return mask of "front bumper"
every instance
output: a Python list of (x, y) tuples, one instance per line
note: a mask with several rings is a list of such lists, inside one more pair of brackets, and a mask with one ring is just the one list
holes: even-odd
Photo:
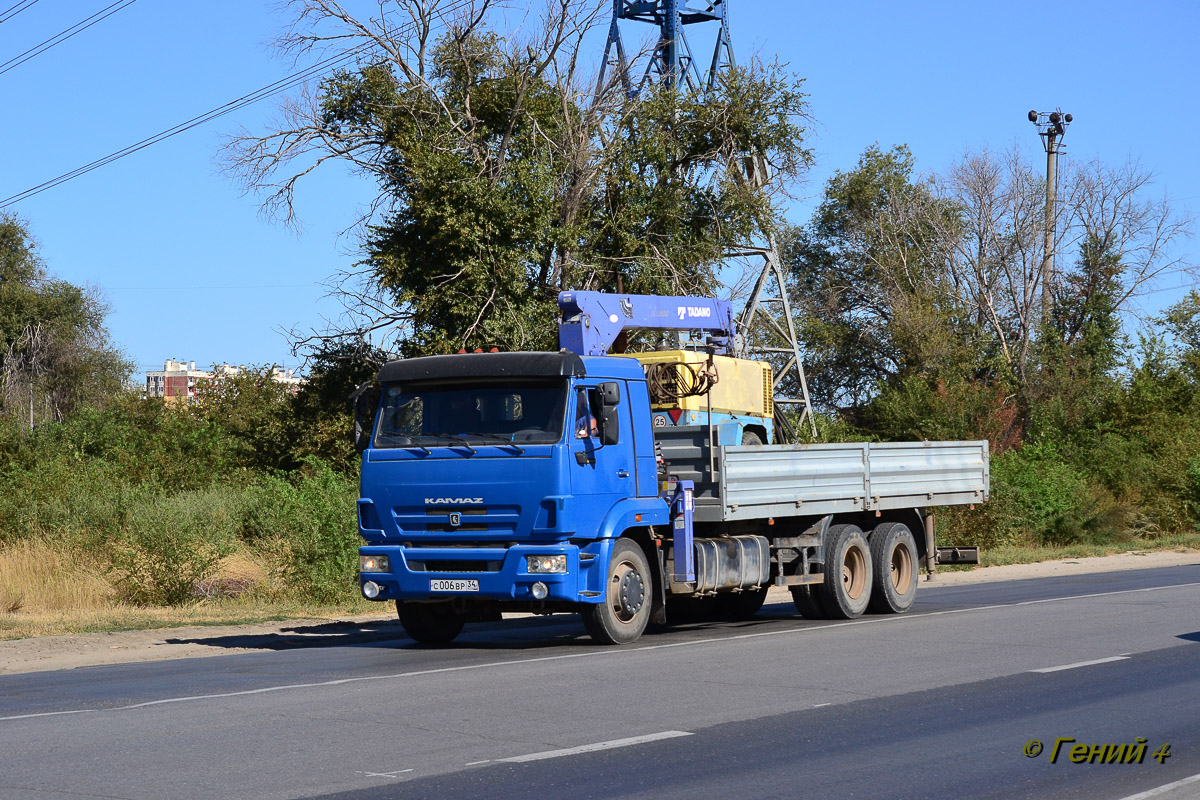
[[(581, 547), (571, 544), (523, 544), (506, 547), (406, 547), (399, 545), (370, 545), (359, 548), (360, 555), (386, 555), (389, 560), (389, 573), (360, 573), (360, 585), (370, 580), (382, 588), (374, 600), (441, 600), (464, 599), (527, 603), (536, 600), (532, 586), (540, 581), (549, 591), (543, 602), (596, 603), (603, 601), (604, 574), (613, 540), (600, 540)], [(530, 573), (527, 568), (527, 556), (566, 555), (566, 571), (562, 573)], [(478, 581), (479, 591), (431, 591), (431, 582), (436, 580)]]

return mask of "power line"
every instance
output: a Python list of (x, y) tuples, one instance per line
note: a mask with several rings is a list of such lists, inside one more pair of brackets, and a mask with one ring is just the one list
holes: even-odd
[(0, 201), (0, 209), (35, 195), (179, 134), (288, 89), (338, 65), (356, 56), (367, 48), (362, 47), (341, 55), (332, 57), (241, 97), (82, 166)]
[[(137, 0), (118, 0), (98, 12), (24, 52), (0, 64), (0, 76), (9, 71), (69, 39), (106, 18), (133, 4)], [(22, 10), (30, 6), (26, 5)]]
[(25, 10), (36, 4), (40, 0), (22, 0), (6, 10), (0, 13), (0, 23), (6, 22)]
[[(331, 70), (371, 49), (372, 45), (364, 44), (345, 53), (330, 57), (268, 85), (193, 118), (75, 169), (11, 196), (0, 200), (0, 210), (153, 145), (249, 105), (285, 91), (312, 78)], [(444, 12), (450, 14), (469, 6), (473, 0), (461, 0)], [(411, 23), (401, 28), (411, 30), (415, 25)], [(395, 35), (406, 31), (396, 30)]]

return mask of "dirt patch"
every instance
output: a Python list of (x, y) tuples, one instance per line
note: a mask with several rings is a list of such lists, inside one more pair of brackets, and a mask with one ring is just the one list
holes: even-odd
[(1035, 563), (985, 567), (967, 571), (938, 571), (930, 582), (922, 577), (921, 588), (970, 584), (998, 581), (1061, 576), (1162, 567), (1200, 564), (1200, 550), (1186, 549), (1175, 551), (1130, 552), (1106, 556), (1073, 558)]
[[(38, 637), (0, 642), (0, 675), (112, 664), (363, 643), (393, 639), (404, 635), (393, 614), (355, 616), (337, 620), (296, 620), (252, 625), (216, 626)], [(1030, 564), (989, 567), (960, 572), (938, 572), (932, 582), (922, 578), (921, 590), (945, 586), (1158, 567), (1200, 564), (1200, 550), (1175, 552), (1129, 553), (1111, 556), (1068, 559)], [(767, 603), (791, 602), (786, 589), (772, 588)]]

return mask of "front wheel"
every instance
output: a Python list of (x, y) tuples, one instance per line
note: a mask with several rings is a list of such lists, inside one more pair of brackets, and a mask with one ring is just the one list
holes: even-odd
[(407, 603), (397, 600), (397, 609), (400, 622), (406, 633), (417, 642), (425, 644), (446, 644), (455, 639), (461, 632), (464, 626), (464, 617), (455, 613), (447, 603)]
[(852, 619), (861, 616), (867, 608), (871, 595), (873, 576), (871, 553), (860, 528), (854, 525), (840, 524), (829, 527), (825, 541), (824, 582), (816, 585), (821, 605), (827, 616), (833, 619)]
[(612, 645), (627, 644), (636, 641), (645, 630), (651, 614), (653, 581), (647, 560), (640, 546), (631, 540), (622, 538), (615, 542), (609, 564), (609, 573), (604, 601), (584, 607), (581, 614), (586, 631), (598, 643)]

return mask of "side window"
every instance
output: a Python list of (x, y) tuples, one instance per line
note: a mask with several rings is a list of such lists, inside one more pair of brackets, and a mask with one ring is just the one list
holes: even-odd
[(594, 438), (598, 436), (598, 424), (596, 415), (591, 401), (595, 392), (580, 388), (576, 391), (576, 418), (574, 427), (575, 433), (575, 438), (580, 439)]

